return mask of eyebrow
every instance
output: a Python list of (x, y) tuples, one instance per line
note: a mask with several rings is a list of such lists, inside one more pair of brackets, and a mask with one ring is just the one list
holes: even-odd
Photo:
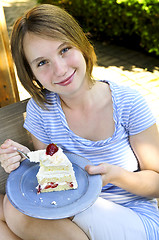
[[(41, 61), (46, 58), (44, 57), (39, 57), (37, 58), (32, 61), (31, 60), (31, 64), (33, 64)], [(58, 46), (57, 50), (61, 49), (62, 48), (66, 45), (68, 44), (68, 42), (64, 42)]]
[(32, 61), (31, 60), (31, 65), (38, 62), (43, 60), (45, 58), (43, 57), (39, 57), (37, 58)]

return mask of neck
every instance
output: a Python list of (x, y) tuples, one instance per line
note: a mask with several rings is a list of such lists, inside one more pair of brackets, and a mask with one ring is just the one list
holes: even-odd
[(61, 105), (63, 109), (73, 110), (75, 112), (79, 111), (85, 113), (87, 113), (91, 111), (94, 111), (95, 108), (99, 108), (104, 104), (106, 104), (106, 102), (109, 102), (111, 98), (111, 93), (108, 85), (97, 81), (90, 87), (85, 88), (85, 90), (81, 91), (76, 94), (76, 96), (63, 99), (62, 97), (61, 100)]
[(66, 107), (70, 109), (71, 110), (83, 109), (90, 104), (91, 101), (92, 103), (92, 97), (94, 89), (94, 87), (96, 84), (95, 82), (95, 84), (85, 83), (83, 87), (78, 91), (72, 95), (70, 96), (60, 96), (61, 102), (62, 107)]

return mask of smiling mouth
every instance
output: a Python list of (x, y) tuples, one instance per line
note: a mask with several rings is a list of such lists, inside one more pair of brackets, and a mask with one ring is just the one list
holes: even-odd
[(73, 81), (74, 75), (76, 71), (76, 69), (70, 76), (63, 81), (62, 81), (58, 83), (54, 83), (61, 86), (65, 86), (68, 85)]

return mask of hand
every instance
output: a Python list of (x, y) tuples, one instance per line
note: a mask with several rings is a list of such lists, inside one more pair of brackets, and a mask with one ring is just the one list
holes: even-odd
[(0, 159), (1, 165), (7, 173), (9, 173), (14, 170), (20, 166), (20, 162), (23, 160), (21, 155), (16, 151), (18, 149), (26, 153), (28, 153), (30, 150), (26, 147), (18, 143), (13, 141), (14, 140), (7, 139), (0, 147)]
[(110, 183), (114, 184), (115, 183), (122, 172), (122, 168), (118, 166), (109, 164), (107, 163), (103, 163), (96, 166), (90, 165), (88, 165), (86, 166), (85, 169), (90, 175), (101, 174), (102, 178), (103, 186), (108, 185), (106, 184)]
[(139, 196), (151, 198), (159, 198), (159, 175), (158, 173), (151, 170), (143, 170), (135, 172), (132, 172), (125, 169), (116, 165), (112, 165), (107, 163), (102, 163), (97, 166), (87, 165), (85, 168), (88, 173), (92, 175), (97, 174), (101, 174), (103, 183), (103, 186), (108, 185), (106, 184), (110, 183), (123, 189), (129, 192)]

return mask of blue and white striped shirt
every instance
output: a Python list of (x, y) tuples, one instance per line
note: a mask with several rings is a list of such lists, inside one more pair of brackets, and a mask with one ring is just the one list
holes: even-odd
[[(111, 90), (113, 103), (113, 116), (115, 124), (115, 130), (113, 136), (101, 141), (93, 141), (79, 137), (70, 130), (67, 123), (63, 110), (62, 110), (59, 96), (54, 92), (49, 93), (47, 97), (51, 105), (46, 104), (48, 110), (44, 110), (37, 105), (33, 99), (28, 102), (27, 109), (27, 116), (24, 125), (24, 127), (43, 143), (48, 144), (53, 142), (60, 146), (64, 150), (69, 151), (82, 156), (86, 158), (96, 165), (105, 162), (111, 164), (115, 164), (129, 171), (134, 171), (138, 169), (138, 163), (129, 143), (129, 136), (139, 133), (144, 130), (153, 125), (156, 121), (143, 97), (135, 90), (125, 86), (120, 86), (115, 83), (108, 81), (104, 81), (109, 84)], [(143, 222), (145, 227), (148, 239), (159, 240), (159, 212), (157, 206), (156, 200), (140, 197), (126, 191), (116, 186), (108, 184), (102, 189), (101, 197), (115, 202), (122, 205), (130, 208), (135, 211), (139, 215)]]

